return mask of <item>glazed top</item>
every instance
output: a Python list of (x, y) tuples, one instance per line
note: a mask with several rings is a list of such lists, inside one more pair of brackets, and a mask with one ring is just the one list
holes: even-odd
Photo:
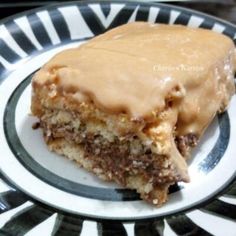
[(153, 24), (141, 22), (127, 24), (113, 29), (91, 40), (79, 47), (63, 51), (52, 58), (34, 77), (33, 82), (39, 85), (55, 84), (58, 90), (68, 93), (73, 93), (75, 99), (80, 100), (81, 96), (76, 96), (76, 93), (85, 95), (98, 107), (106, 112), (115, 113), (124, 112), (134, 119), (142, 119), (150, 122), (156, 114), (171, 105), (177, 112), (177, 123), (179, 135), (192, 132), (200, 135), (204, 129), (218, 111), (225, 108), (234, 92), (233, 78), (236, 65), (235, 47), (231, 39), (223, 35), (209, 30), (197, 29), (176, 25)]

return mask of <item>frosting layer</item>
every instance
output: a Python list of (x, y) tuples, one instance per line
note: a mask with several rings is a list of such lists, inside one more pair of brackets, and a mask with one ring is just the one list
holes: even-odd
[(155, 117), (168, 106), (175, 111), (176, 117), (177, 135), (183, 135), (193, 133), (200, 135), (217, 112), (224, 110), (234, 92), (233, 78), (236, 65), (235, 47), (231, 39), (225, 36), (209, 30), (191, 28), (178, 25), (151, 24), (142, 22), (137, 22), (124, 25), (111, 30), (91, 40), (80, 47), (63, 51), (55, 56), (35, 75), (33, 80), (34, 86), (55, 86), (55, 93), (73, 94), (74, 99), (80, 102), (87, 100), (91, 101), (102, 110), (111, 113), (127, 113), (131, 119), (151, 122), (155, 121)]

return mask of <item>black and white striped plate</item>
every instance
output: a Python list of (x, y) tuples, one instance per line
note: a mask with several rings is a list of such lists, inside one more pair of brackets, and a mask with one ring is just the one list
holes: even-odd
[(42, 139), (42, 135), (40, 130), (33, 131), (31, 127), (36, 118), (29, 116), (31, 91), (30, 84), (32, 74), (56, 53), (66, 48), (76, 47), (91, 38), (113, 27), (132, 21), (139, 21), (158, 22), (170, 24), (181, 24), (190, 26), (207, 28), (227, 35), (235, 40), (236, 36), (236, 27), (229, 23), (204, 14), (173, 6), (123, 1), (86, 1), (60, 4), (34, 10), (13, 16), (0, 22), (0, 166), (1, 170), (0, 191), (0, 235), (137, 235), (236, 235), (236, 183), (234, 182), (236, 166), (236, 149), (235, 145), (236, 135), (236, 98), (234, 97), (227, 112), (217, 117), (208, 129), (200, 145), (193, 153), (193, 159), (189, 164), (189, 170), (191, 178), (191, 184), (181, 184), (171, 187), (169, 202), (159, 209), (144, 203), (134, 191), (123, 189), (116, 185), (102, 182), (94, 176), (79, 168), (73, 163), (48, 151)]

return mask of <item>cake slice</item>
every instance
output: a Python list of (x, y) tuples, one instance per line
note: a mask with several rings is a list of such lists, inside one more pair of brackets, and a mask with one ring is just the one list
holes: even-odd
[(50, 150), (74, 160), (81, 166), (104, 180), (113, 181), (124, 187), (134, 189), (140, 194), (141, 198), (156, 205), (160, 205), (167, 201), (169, 186), (180, 181), (190, 182), (186, 161), (192, 147), (196, 146), (202, 134), (217, 113), (225, 110), (235, 89), (233, 79), (236, 66), (235, 59), (235, 48), (232, 40), (225, 36), (205, 29), (195, 29), (177, 25), (152, 24), (141, 22), (135, 22), (118, 27), (98, 36), (79, 47), (66, 50), (56, 55), (35, 74), (32, 81), (32, 87), (33, 91), (31, 109), (33, 115), (38, 117), (40, 126), (43, 130), (45, 140)]

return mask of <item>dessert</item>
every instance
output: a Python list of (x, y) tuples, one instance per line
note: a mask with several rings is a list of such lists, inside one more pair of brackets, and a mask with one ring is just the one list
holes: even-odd
[(233, 79), (236, 65), (235, 47), (231, 39), (223, 35), (204, 29), (195, 29), (178, 25), (151, 24), (142, 22), (137, 22), (120, 26), (96, 37), (79, 47), (66, 50), (56, 55), (35, 74), (32, 81), (32, 87), (33, 91), (31, 109), (33, 115), (38, 117), (40, 126), (43, 130), (45, 140), (50, 150), (74, 160), (81, 166), (104, 180), (113, 181), (125, 187), (134, 189), (140, 194), (141, 198), (156, 205), (160, 205), (167, 201), (169, 186), (180, 181), (190, 182), (186, 161), (190, 154), (191, 149), (196, 146), (201, 136), (216, 114), (225, 110), (235, 90)]

